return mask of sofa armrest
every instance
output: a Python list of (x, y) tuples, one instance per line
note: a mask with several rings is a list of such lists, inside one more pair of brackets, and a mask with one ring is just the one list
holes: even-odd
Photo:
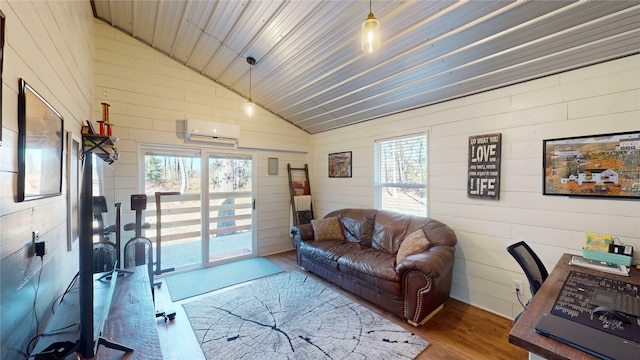
[(436, 280), (442, 274), (448, 273), (452, 268), (454, 261), (454, 254), (455, 248), (452, 246), (436, 246), (422, 252), (408, 256), (396, 265), (396, 271), (399, 275), (410, 270), (418, 270), (426, 274)]
[(433, 247), (423, 252), (407, 256), (404, 260), (396, 265), (396, 270), (401, 276), (403, 280), (403, 290), (406, 295), (404, 301), (404, 318), (412, 325), (419, 326), (429, 319), (442, 305), (449, 297), (451, 287), (455, 247), (446, 245)]
[(295, 226), (291, 229), (291, 233), (293, 236), (293, 240), (296, 245), (301, 240), (305, 241), (309, 241), (314, 240), (314, 235), (313, 228), (311, 224), (300, 224), (302, 225)]

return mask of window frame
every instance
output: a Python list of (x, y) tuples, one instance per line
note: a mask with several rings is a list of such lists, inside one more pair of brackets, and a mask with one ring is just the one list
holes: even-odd
[[(386, 188), (417, 189), (423, 189), (425, 196), (424, 210), (423, 213), (416, 213), (402, 212), (403, 213), (414, 215), (428, 216), (429, 212), (429, 194), (428, 189), (429, 163), (428, 132), (424, 132), (407, 134), (388, 138), (378, 139), (374, 141), (374, 207), (379, 210), (388, 210), (398, 212), (402, 211), (395, 209), (383, 209), (382, 191)], [(423, 166), (424, 176), (424, 183), (420, 184), (400, 182), (395, 182), (389, 183), (381, 182), (382, 166), (382, 157), (381, 150), (382, 146), (391, 142), (403, 140), (413, 139), (423, 137), (425, 153)]]

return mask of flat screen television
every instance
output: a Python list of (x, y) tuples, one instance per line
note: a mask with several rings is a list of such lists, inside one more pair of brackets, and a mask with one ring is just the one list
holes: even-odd
[[(99, 345), (127, 352), (133, 351), (133, 349), (110, 341), (103, 337), (103, 328), (108, 316), (110, 306), (119, 272), (116, 268), (108, 277), (103, 277), (109, 280), (101, 283), (102, 279), (95, 280), (93, 262), (93, 196), (92, 192), (93, 182), (93, 164), (95, 160), (91, 153), (86, 153), (84, 159), (80, 202), (79, 231), (79, 276), (78, 280), (79, 294), (80, 324), (80, 332), (77, 344), (77, 351), (84, 358), (93, 358), (98, 350)], [(96, 289), (100, 293), (93, 293)]]

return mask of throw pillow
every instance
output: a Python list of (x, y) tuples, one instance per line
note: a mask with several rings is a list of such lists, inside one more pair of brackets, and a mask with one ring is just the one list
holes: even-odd
[(421, 228), (420, 228), (405, 237), (400, 246), (396, 256), (396, 263), (400, 263), (403, 259), (410, 255), (418, 253), (428, 249), (430, 243), (426, 236)]
[(315, 220), (311, 220), (312, 225), (314, 233), (314, 237), (316, 241), (333, 240), (345, 240), (345, 239), (339, 219), (336, 217), (330, 217), (328, 218)]

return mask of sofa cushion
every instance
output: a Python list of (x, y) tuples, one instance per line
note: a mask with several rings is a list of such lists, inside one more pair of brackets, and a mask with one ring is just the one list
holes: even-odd
[(398, 252), (396, 256), (396, 263), (400, 263), (404, 258), (410, 255), (418, 253), (424, 251), (428, 249), (430, 243), (423, 231), (421, 228), (411, 233), (405, 237), (400, 245)]
[(335, 240), (326, 240), (324, 241), (305, 241), (300, 244), (300, 253), (307, 258), (316, 260), (324, 263), (331, 262), (337, 263), (338, 259), (345, 254), (363, 249), (363, 247), (357, 244), (351, 243), (347, 241)]
[(371, 247), (375, 249), (384, 251), (396, 255), (403, 239), (408, 235), (418, 229), (422, 228), (428, 219), (424, 217), (410, 215), (381, 210), (376, 216), (375, 221)]
[(302, 242), (298, 250), (301, 256), (318, 263), (323, 264), (323, 267), (337, 269), (338, 267), (337, 260), (345, 254), (360, 250), (363, 248), (357, 244), (338, 240), (326, 240), (324, 241), (312, 241)]
[(399, 283), (400, 277), (395, 270), (395, 255), (369, 248), (365, 248), (359, 251), (353, 251), (343, 254), (338, 260), (338, 264), (340, 271), (366, 281), (372, 278), (382, 279)]
[[(344, 274), (342, 287), (347, 282), (364, 292), (370, 291), (382, 297), (401, 302), (404, 296), (402, 292), (401, 279), (399, 275), (394, 271), (393, 265), (396, 256), (365, 247), (361, 247), (360, 251), (353, 251), (345, 254), (338, 259), (339, 273)], [(349, 280), (351, 278), (359, 279), (357, 281)]]
[(339, 218), (345, 233), (346, 240), (352, 242), (356, 242), (362, 245), (369, 247), (371, 246), (371, 239), (373, 231), (373, 226), (376, 215), (378, 211), (374, 209), (340, 209), (332, 212), (326, 215), (325, 218), (334, 216)]
[(345, 239), (342, 228), (340, 222), (337, 217), (329, 217), (324, 219), (310, 220), (314, 231), (314, 237), (316, 241), (337, 240), (344, 241)]

